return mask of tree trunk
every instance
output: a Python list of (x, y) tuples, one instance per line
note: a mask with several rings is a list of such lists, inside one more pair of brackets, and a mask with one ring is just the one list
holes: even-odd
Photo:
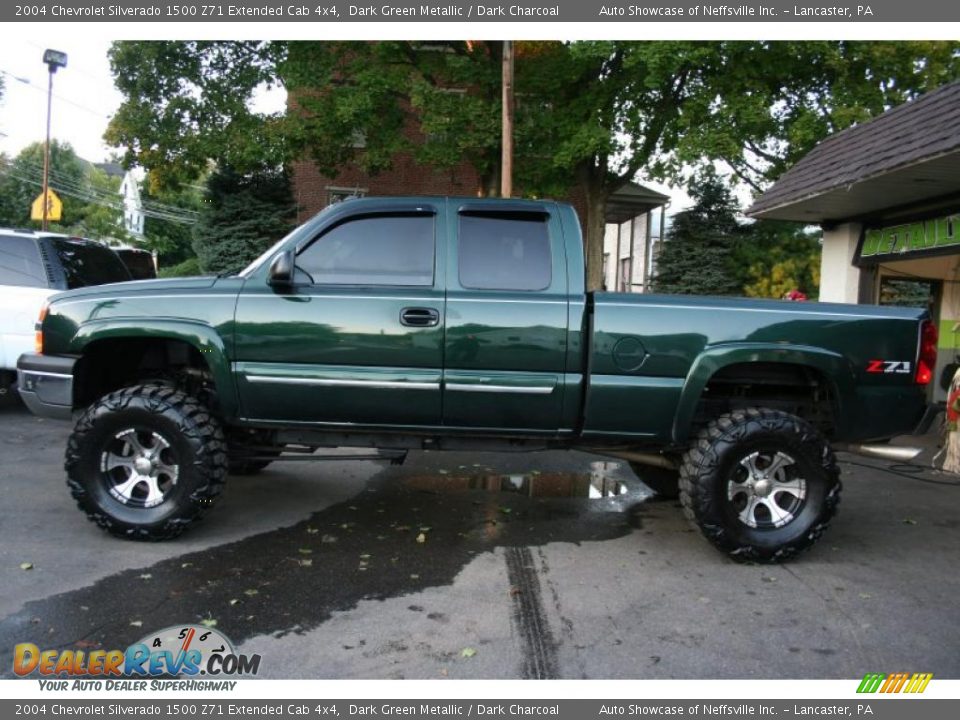
[(587, 188), (586, 197), (586, 218), (584, 218), (584, 238), (586, 265), (587, 270), (586, 281), (588, 290), (597, 290), (602, 289), (604, 272), (603, 261), (603, 251), (605, 228), (605, 209), (607, 194), (603, 188)]

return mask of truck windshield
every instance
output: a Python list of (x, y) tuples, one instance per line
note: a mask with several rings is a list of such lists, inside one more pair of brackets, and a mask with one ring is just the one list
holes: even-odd
[(52, 238), (52, 245), (63, 269), (68, 289), (131, 280), (131, 275), (117, 255), (112, 250), (93, 242), (78, 239), (62, 238)]

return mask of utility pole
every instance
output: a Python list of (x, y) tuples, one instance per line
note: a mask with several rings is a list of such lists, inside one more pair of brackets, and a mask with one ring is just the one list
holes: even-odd
[(58, 50), (47, 49), (43, 56), (43, 61), (48, 67), (48, 88), (46, 128), (46, 136), (44, 148), (44, 157), (42, 191), (43, 204), (42, 219), (42, 231), (48, 231), (48, 216), (50, 204), (49, 193), (50, 136), (52, 100), (52, 89), (53, 77), (59, 67), (67, 67), (67, 54)]
[(512, 178), (513, 156), (513, 100), (514, 54), (512, 41), (503, 41), (502, 76), (502, 143), (501, 174), (501, 197), (510, 198), (513, 193)]

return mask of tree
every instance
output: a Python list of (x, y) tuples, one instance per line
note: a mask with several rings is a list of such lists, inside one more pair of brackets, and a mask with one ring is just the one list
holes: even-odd
[(251, 262), (293, 228), (296, 214), (288, 175), (283, 172), (242, 174), (226, 167), (213, 173), (208, 180), (207, 191), (199, 222), (194, 229), (193, 247), (204, 272), (220, 273), (238, 271)]
[(800, 290), (811, 299), (816, 299), (819, 293), (820, 255), (819, 232), (813, 232), (802, 224), (778, 221), (761, 221), (741, 227), (740, 239), (734, 252), (734, 264), (738, 271), (738, 280), (744, 295), (752, 297), (779, 298), (794, 289)]
[(654, 290), (661, 293), (702, 295), (738, 295), (741, 289), (734, 254), (740, 235), (740, 227), (736, 219), (737, 205), (729, 189), (715, 174), (704, 172), (692, 182), (689, 192), (696, 202), (693, 207), (674, 216), (660, 255), (657, 260), (657, 271), (654, 280)]
[(110, 144), (125, 148), (124, 163), (128, 168), (136, 164), (150, 171), (154, 188), (178, 185), (196, 180), (207, 171), (211, 158), (242, 173), (277, 165), (286, 158), (281, 115), (255, 112), (250, 106), (254, 94), (260, 87), (278, 82), (277, 67), (285, 52), (285, 43), (196, 41), (114, 42), (108, 54), (116, 86), (126, 98), (109, 123), (105, 137)]
[(723, 72), (713, 75), (714, 93), (691, 99), (681, 120), (676, 152), (661, 159), (654, 172), (662, 176), (674, 175), (682, 165), (718, 161), (725, 163), (740, 181), (759, 192), (828, 135), (877, 116), (895, 106), (960, 77), (960, 43), (953, 41), (781, 41), (777, 42), (726, 42), (723, 46)]
[[(44, 144), (39, 142), (25, 147), (3, 170), (0, 179), (0, 195), (4, 200), (0, 224), (17, 227), (32, 227), (36, 224), (30, 218), (31, 206), (36, 197), (42, 193)], [(80, 222), (89, 201), (87, 171), (85, 164), (76, 154), (71, 145), (54, 139), (50, 145), (49, 187), (63, 200), (62, 220), (51, 224), (51, 229), (65, 230)]]
[(177, 189), (162, 189), (154, 183), (148, 174), (141, 184), (141, 196), (145, 207), (155, 211), (146, 215), (143, 230), (145, 247), (157, 253), (158, 267), (162, 269), (181, 264), (191, 259), (196, 260), (196, 255), (192, 247), (194, 227), (196, 223), (193, 215), (202, 209), (204, 189), (208, 178), (204, 177), (199, 184), (185, 184)]
[[(957, 43), (937, 43), (592, 41), (517, 43), (516, 185), (531, 196), (574, 194), (584, 204), (589, 287), (600, 286), (606, 201), (624, 183), (642, 174), (659, 179), (679, 178), (682, 169), (724, 161), (741, 181), (760, 189), (831, 131), (840, 129), (957, 76)], [(388, 167), (400, 152), (443, 168), (468, 160), (481, 178), (479, 193), (491, 193), (499, 171), (499, 45), (485, 42), (170, 42), (116, 43), (110, 53), (113, 71), (127, 99), (110, 124), (107, 139), (130, 148), (126, 158), (156, 172), (156, 178), (177, 183), (195, 176), (212, 159), (243, 172), (279, 166), (294, 158), (311, 158), (330, 176), (352, 161), (372, 174)], [(285, 85), (293, 94), (293, 110), (282, 116), (255, 112), (250, 102), (257, 88), (270, 83)], [(411, 125), (421, 134), (415, 142), (407, 131)]]

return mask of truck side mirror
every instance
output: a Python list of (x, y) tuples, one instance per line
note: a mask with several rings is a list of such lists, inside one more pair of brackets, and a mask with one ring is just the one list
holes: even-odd
[(269, 267), (268, 276), (268, 284), (273, 287), (279, 289), (288, 289), (292, 287), (294, 283), (294, 256), (292, 251), (288, 250), (281, 253), (274, 258)]

